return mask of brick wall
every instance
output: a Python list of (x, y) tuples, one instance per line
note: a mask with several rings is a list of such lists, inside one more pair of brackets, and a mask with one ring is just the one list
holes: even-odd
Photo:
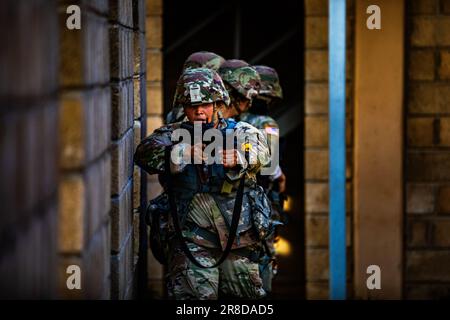
[(111, 200), (112, 206), (111, 217), (112, 221), (111, 266), (112, 299), (128, 299), (136, 297), (137, 275), (137, 266), (139, 250), (140, 210), (141, 202), (142, 176), (141, 171), (138, 167), (133, 165), (133, 153), (142, 136), (142, 132), (145, 128), (146, 97), (145, 86), (146, 81), (145, 34), (145, 0), (139, 0), (127, 1), (110, 1), (110, 11), (111, 73), (112, 129), (112, 177)]
[(441, 298), (450, 296), (450, 213), (450, 48), (450, 1), (423, 0), (409, 2), (407, 20), (407, 67), (406, 122), (407, 126), (406, 137), (406, 217), (405, 290), (404, 294), (406, 298)]
[[(0, 13), (3, 39), (8, 46), (0, 61), (2, 66), (0, 96), (1, 164), (1, 194), (2, 210), (0, 225), (0, 269), (2, 273), (1, 294), (11, 298), (128, 299), (136, 296), (137, 265), (140, 242), (140, 220), (139, 209), (145, 200), (143, 177), (132, 161), (135, 146), (146, 127), (145, 0), (47, 1), (2, 1)], [(67, 8), (72, 3), (81, 8), (81, 30), (66, 29)], [(68, 290), (66, 269), (70, 265), (78, 265), (81, 270), (81, 290)]]
[[(305, 158), (305, 223), (306, 277), (306, 295), (308, 299), (328, 299), (329, 264), (328, 245), (328, 116), (328, 0), (305, 0), (305, 120), (305, 138), (304, 142)], [(351, 98), (352, 86), (353, 59), (352, 55), (354, 10), (353, 1), (347, 1), (348, 22), (347, 27), (347, 147), (347, 224), (348, 275), (350, 281), (352, 278), (352, 245), (351, 241), (352, 225), (352, 203), (351, 199), (352, 181), (352, 118), (353, 110)], [(351, 296), (351, 283), (348, 284), (349, 296)]]
[[(147, 31), (146, 38), (147, 48), (146, 52), (147, 58), (147, 128), (147, 136), (163, 124), (162, 78), (162, 69), (163, 65), (162, 60), (163, 54), (162, 50), (163, 42), (162, 22), (163, 8), (163, 0), (147, 0), (147, 14), (146, 21)], [(164, 297), (164, 291), (163, 268), (153, 256), (149, 249), (148, 256), (148, 269), (149, 289), (153, 297), (160, 298)], [(153, 199), (163, 191), (158, 181), (157, 175), (152, 175), (148, 177), (148, 198)]]
[[(0, 35), (3, 45), (0, 60), (0, 205), (0, 298), (25, 298), (30, 299), (54, 297), (56, 292), (57, 244), (56, 236), (58, 203), (57, 198), (58, 155), (57, 148), (57, 121), (58, 103), (57, 99), (58, 73), (57, 65), (58, 57), (57, 9), (55, 2), (42, 0), (1, 1), (0, 6)], [(30, 59), (29, 53), (35, 54)]]
[[(82, 17), (81, 30), (70, 30), (66, 28), (66, 7), (73, 2), (59, 1), (60, 71), (59, 147), (60, 177), (59, 185), (58, 246), (60, 255), (59, 272), (59, 296), (63, 298), (110, 298), (110, 222), (111, 154), (109, 150), (111, 133), (111, 100), (109, 55), (108, 22), (108, 6), (106, 1), (98, 1), (88, 5), (86, 1), (79, 1)], [(66, 286), (66, 268), (72, 264), (80, 266), (82, 278), (82, 290), (68, 290)]]

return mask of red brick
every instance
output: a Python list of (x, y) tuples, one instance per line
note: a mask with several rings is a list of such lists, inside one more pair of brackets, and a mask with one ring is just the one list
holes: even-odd
[(135, 76), (133, 80), (134, 93), (134, 97), (133, 102), (134, 106), (133, 117), (135, 120), (141, 117), (143, 106), (141, 105), (145, 103), (145, 81), (144, 76)]
[(328, 50), (307, 50), (305, 53), (305, 80), (316, 80), (314, 81), (324, 80), (322, 81), (328, 80)]
[(328, 151), (324, 150), (325, 151), (311, 150), (305, 150), (305, 179), (309, 179), (322, 180), (328, 179)]
[(442, 15), (435, 18), (436, 20), (436, 44), (440, 46), (450, 46), (450, 16), (442, 16)]
[(148, 49), (147, 52), (147, 60), (146, 64), (147, 68), (147, 81), (161, 81), (162, 79), (162, 71), (163, 57), (162, 53), (158, 50), (152, 49)]
[(80, 94), (64, 94), (61, 99), (59, 126), (60, 140), (60, 163), (63, 168), (71, 168), (81, 166), (85, 160), (86, 156), (86, 152), (84, 147), (85, 143), (85, 132), (84, 111), (82, 97)]
[(306, 281), (317, 280), (328, 280), (329, 267), (328, 262), (329, 259), (328, 254), (328, 250), (324, 249), (307, 249), (306, 254)]
[(84, 92), (85, 97), (84, 118), (86, 122), (86, 142), (87, 161), (93, 160), (103, 153), (109, 148), (111, 136), (111, 104), (110, 99), (111, 95), (109, 86), (105, 88), (98, 88)]
[(99, 84), (106, 84), (109, 80), (109, 48), (108, 27), (107, 20), (86, 10), (82, 10), (82, 28), (79, 30), (68, 30), (65, 26), (67, 14), (61, 14), (60, 24), (62, 24), (60, 41), (61, 45), (60, 49), (61, 55), (60, 79), (63, 87)]
[(310, 147), (324, 147), (328, 146), (328, 121), (327, 117), (305, 117), (305, 146)]
[(19, 144), (21, 151), (19, 157), (19, 163), (22, 162), (20, 170), (24, 172), (19, 187), (19, 192), (20, 202), (24, 203), (24, 209), (23, 213), (35, 211), (39, 202), (44, 200), (42, 196), (43, 189), (41, 175), (40, 173), (43, 172), (44, 164), (44, 156), (41, 152), (44, 148), (45, 141), (43, 139), (43, 134), (44, 130), (43, 125), (43, 117), (42, 108), (33, 108), (24, 114), (22, 120), (24, 124), (23, 131), (19, 134), (23, 139)]
[[(55, 292), (54, 291), (57, 278), (53, 277), (57, 270), (56, 259), (57, 248), (55, 235), (57, 234), (55, 221), (56, 211), (56, 205), (42, 210), (41, 215), (34, 216), (29, 222), (25, 228), (21, 227), (16, 230), (15, 240), (11, 248), (12, 250), (7, 250), (1, 259), (8, 259), (7, 265), (0, 267), (3, 276), (2, 283), (3, 292), (0, 296), (11, 299), (13, 297), (20, 299), (32, 299), (55, 298)], [(16, 252), (11, 255), (7, 254), (13, 250)], [(36, 272), (38, 270), (45, 270), (45, 273)], [(53, 233), (50, 237), (48, 233)]]
[(316, 216), (309, 216), (305, 218), (306, 244), (308, 246), (328, 246), (328, 217), (324, 216), (320, 216), (314, 215)]
[(116, 253), (121, 251), (125, 240), (129, 235), (131, 231), (132, 227), (133, 206), (132, 199), (132, 181), (130, 180), (126, 187), (121, 194), (117, 197), (112, 197), (111, 222), (111, 250)]
[(314, 114), (328, 114), (328, 85), (324, 83), (306, 83), (305, 88), (305, 113), (309, 115)]
[(134, 118), (134, 87), (133, 80), (131, 79), (129, 80), (113, 84), (111, 88), (112, 114), (112, 139), (117, 139), (121, 137), (128, 129), (132, 127)]
[(441, 0), (441, 13), (448, 14), (450, 14), (450, 1), (448, 0)]
[(439, 300), (448, 298), (450, 295), (450, 287), (448, 284), (426, 283), (423, 284), (419, 283), (410, 284), (406, 285), (405, 292), (405, 299), (412, 300)]
[(449, 112), (450, 98), (450, 85), (443, 83), (438, 84), (428, 83), (421, 84), (417, 84), (411, 85), (408, 89), (408, 108), (410, 113), (414, 114), (447, 113)]
[(450, 186), (444, 186), (439, 189), (438, 203), (438, 209), (440, 213), (450, 213)]
[(111, 167), (111, 195), (116, 195), (121, 194), (123, 189), (129, 180), (132, 176), (133, 172), (133, 158), (134, 134), (133, 130), (129, 130), (124, 137), (120, 140), (112, 142), (111, 153), (112, 158)]
[(305, 183), (305, 211), (309, 213), (320, 212), (328, 212), (328, 183)]
[(0, 117), (0, 175), (2, 178), (2, 183), (0, 183), (0, 200), (3, 206), (4, 214), (0, 215), (0, 225), (5, 226), (12, 224), (16, 217), (15, 212), (18, 212), (16, 197), (18, 192), (18, 183), (19, 177), (16, 173), (19, 169), (19, 162), (17, 159), (18, 156), (16, 150), (19, 145), (18, 140), (18, 136), (16, 132), (18, 128), (19, 118), (18, 116), (12, 114)]
[(440, 79), (445, 80), (449, 80), (450, 78), (450, 50), (441, 50), (440, 53), (440, 57), (439, 61), (440, 61), (439, 65), (439, 69), (438, 71)]
[(436, 195), (436, 188), (432, 185), (428, 185), (412, 184), (408, 184), (406, 190), (406, 209), (408, 213), (422, 213), (430, 213), (434, 212)]
[(329, 298), (329, 286), (328, 282), (307, 282), (306, 287), (306, 298), (309, 300), (328, 300)]
[(149, 135), (155, 130), (159, 128), (163, 125), (163, 121), (161, 117), (162, 116), (153, 116), (153, 115), (147, 117), (147, 135)]
[[(55, 102), (44, 107), (43, 124), (43, 133), (45, 142), (43, 145), (44, 165), (41, 177), (43, 185), (43, 194), (44, 198), (48, 198), (57, 191), (58, 167), (58, 115), (59, 106)], [(4, 177), (4, 175), (0, 175), (0, 176)]]
[(436, 12), (436, 1), (434, 0), (412, 0), (414, 1), (409, 1), (410, 7), (410, 12), (413, 14), (435, 14)]
[(163, 0), (146, 0), (147, 14), (148, 15), (162, 15), (163, 11)]
[(109, 220), (109, 216), (111, 207), (111, 158), (109, 154), (107, 154), (97, 161), (88, 168), (85, 175), (86, 185), (86, 217), (87, 231), (85, 236), (88, 243), (92, 236), (97, 231), (99, 227)]
[(421, 118), (409, 118), (407, 121), (407, 136), (408, 146), (432, 146), (434, 143), (434, 118), (428, 117), (423, 117)]
[(408, 181), (436, 181), (446, 181), (450, 180), (450, 166), (448, 165), (450, 162), (450, 154), (446, 152), (431, 152), (413, 153), (409, 152), (407, 156), (407, 177)]
[(84, 179), (81, 175), (68, 175), (63, 177), (59, 188), (59, 199), (58, 230), (59, 240), (58, 240), (60, 252), (69, 253), (78, 253), (82, 251), (84, 247), (86, 208), (86, 191)]
[(408, 222), (408, 227), (407, 236), (408, 240), (407, 241), (408, 247), (423, 247), (429, 245), (429, 222), (420, 220), (412, 220)]
[[(329, 229), (328, 222), (329, 224), (328, 216), (312, 215), (308, 215), (305, 220), (306, 242), (306, 246), (310, 246), (319, 247), (317, 246), (327, 247), (329, 244), (329, 239), (328, 237), (329, 233)], [(346, 240), (347, 246), (351, 246), (351, 234), (352, 226), (351, 222), (350, 217), (346, 217)]]
[(306, 16), (327, 16), (328, 14), (328, 4), (326, 0), (305, 0), (305, 5), (304, 3), (305, 8), (305, 12)]
[(60, 162), (62, 167), (68, 169), (81, 167), (91, 160), (95, 159), (109, 147), (111, 118), (110, 117), (109, 88), (103, 89), (95, 89), (83, 92), (71, 92), (62, 95), (59, 125), (60, 139)]
[(440, 120), (440, 145), (445, 146), (450, 146), (450, 118), (448, 117), (441, 117)]
[[(4, 35), (8, 45), (8, 50), (3, 50), (0, 60), (2, 71), (0, 75), (0, 96), (4, 97), (25, 96), (35, 97), (54, 93), (59, 86), (57, 65), (58, 51), (58, 28), (58, 10), (56, 2), (47, 2), (39, 1), (24, 3), (20, 2), (10, 3), (3, 1), (1, 12), (1, 29), (7, 31)], [(28, 58), (30, 53), (33, 53), (32, 59)], [(28, 36), (31, 29), (33, 36)], [(8, 104), (14, 102), (9, 99)]]
[(419, 16), (412, 18), (412, 25), (411, 42), (412, 46), (422, 47), (429, 46), (434, 46), (436, 43), (436, 34), (435, 36), (436, 24), (435, 17), (431, 17), (427, 16), (425, 17)]
[(137, 75), (142, 75), (146, 71), (145, 67), (146, 49), (145, 37), (143, 33), (135, 31), (133, 35), (133, 39), (134, 43), (133, 47), (134, 53), (134, 74)]
[(162, 89), (160, 85), (158, 83), (157, 85), (153, 84), (148, 86), (147, 87), (147, 113), (150, 115), (162, 115), (163, 111), (162, 94)]
[(110, 245), (111, 238), (110, 231), (110, 226), (109, 222), (102, 225), (100, 229), (96, 232), (90, 240), (89, 245), (84, 254), (83, 268), (82, 272), (85, 272), (85, 280), (84, 285), (85, 299), (109, 299), (109, 292), (104, 288), (108, 286), (110, 275), (110, 256), (111, 252)]
[(140, 222), (140, 210), (138, 209), (134, 209), (133, 214), (133, 232), (132, 236), (133, 246), (133, 267), (136, 267), (139, 258), (139, 254), (140, 238), (139, 240), (140, 234), (140, 226), (139, 228)]
[(450, 220), (448, 219), (435, 219), (433, 225), (433, 244), (438, 247), (450, 247)]
[(134, 36), (133, 31), (130, 30), (117, 25), (110, 26), (109, 36), (110, 34), (110, 70), (112, 78), (121, 80), (132, 77), (134, 72), (134, 61), (133, 38)]
[(307, 17), (305, 21), (305, 34), (306, 48), (327, 48), (328, 44), (328, 17)]
[(409, 251), (406, 255), (406, 271), (405, 276), (407, 281), (450, 281), (450, 274), (448, 271), (450, 268), (450, 254), (446, 251), (434, 251), (428, 250), (426, 251)]
[(146, 19), (146, 43), (148, 48), (154, 48), (158, 49), (162, 48), (162, 40), (163, 30), (162, 17), (160, 16), (148, 16)]
[(435, 71), (435, 63), (434, 52), (431, 50), (411, 50), (409, 54), (410, 54), (409, 59), (409, 68), (408, 66), (409, 78), (412, 80), (433, 80)]
[(111, 256), (111, 299), (124, 299), (126, 296), (127, 290), (130, 283), (133, 279), (133, 244), (130, 229), (130, 232), (127, 236), (123, 245), (120, 252)]

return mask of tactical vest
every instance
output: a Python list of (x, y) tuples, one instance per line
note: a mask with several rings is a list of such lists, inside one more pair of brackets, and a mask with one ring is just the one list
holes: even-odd
[[(221, 192), (226, 179), (223, 164), (217, 164), (215, 163), (211, 165), (195, 164), (187, 164), (182, 173), (171, 176), (174, 196), (178, 201), (180, 216), (183, 222), (187, 208), (187, 207), (196, 193), (208, 193), (217, 194)], [(234, 129), (237, 123), (232, 119), (225, 119), (227, 126), (224, 128), (220, 129), (222, 132), (228, 129)]]

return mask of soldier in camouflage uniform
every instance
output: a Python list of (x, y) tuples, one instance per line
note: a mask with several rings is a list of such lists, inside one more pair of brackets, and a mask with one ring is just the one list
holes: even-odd
[[(224, 62), (220, 67), (219, 72), (230, 94), (233, 108), (229, 109), (229, 112), (223, 114), (226, 117), (234, 117), (239, 120), (250, 124), (259, 129), (265, 136), (269, 146), (269, 151), (272, 145), (278, 148), (277, 142), (279, 133), (278, 126), (275, 120), (267, 115), (255, 114), (249, 112), (250, 108), (255, 101), (258, 105), (255, 109), (260, 113), (267, 113), (262, 109), (282, 99), (282, 92), (276, 71), (272, 68), (261, 66), (252, 67), (246, 62), (242, 60), (232, 59)], [(285, 177), (279, 165), (271, 176), (260, 176), (258, 180), (259, 185), (263, 185), (270, 199), (274, 213), (274, 219), (280, 224), (280, 218), (279, 214), (282, 209), (279, 205), (279, 192), (284, 192), (285, 186)], [(269, 293), (272, 289), (272, 280), (277, 271), (275, 256), (274, 242), (275, 234), (266, 240), (265, 247), (266, 254), (261, 257), (260, 264), (260, 274), (263, 280), (264, 288)], [(253, 93), (249, 99), (245, 99), (247, 92), (244, 91), (237, 80), (243, 77), (252, 77), (253, 72), (258, 74), (260, 85), (258, 93)], [(274, 183), (278, 185), (274, 189)]]
[[(219, 55), (212, 52), (204, 51), (200, 51), (192, 54), (187, 58), (183, 66), (183, 70), (190, 68), (207, 68), (212, 70), (217, 71), (223, 62), (225, 61), (224, 58)], [(168, 114), (166, 118), (166, 123), (173, 123), (182, 121), (185, 117), (182, 105), (174, 105), (172, 110)]]
[[(187, 257), (174, 233), (172, 217), (168, 217), (167, 256), (167, 281), (169, 296), (178, 299), (216, 299), (220, 297), (248, 298), (253, 299), (265, 297), (265, 293), (259, 273), (258, 260), (262, 246), (261, 239), (271, 232), (271, 207), (263, 189), (256, 184), (256, 175), (262, 166), (268, 165), (270, 158), (268, 147), (263, 134), (247, 123), (224, 119), (221, 115), (217, 103), (228, 106), (230, 99), (221, 79), (215, 71), (203, 68), (185, 70), (178, 81), (174, 104), (183, 105), (188, 121), (163, 126), (141, 142), (135, 153), (135, 162), (150, 174), (168, 174), (165, 154), (167, 149), (171, 150), (169, 178), (175, 187), (173, 193), (182, 224), (182, 233), (193, 256), (202, 264), (212, 266), (220, 256), (228, 239), (229, 226), (236, 197), (237, 184), (243, 175), (246, 176), (241, 216), (237, 230), (237, 237), (233, 244), (231, 253), (220, 266), (212, 268), (200, 268)], [(253, 161), (248, 161), (235, 149), (222, 151), (223, 165), (213, 166), (209, 171), (202, 170), (202, 165), (190, 164), (191, 156), (195, 156), (201, 145), (192, 145), (183, 141), (179, 143), (172, 142), (172, 135), (176, 129), (191, 125), (196, 121), (201, 121), (205, 125), (211, 125), (221, 131), (232, 128), (237, 136), (247, 136), (246, 143), (234, 148), (246, 150)], [(261, 217), (265, 217), (262, 224), (256, 223)], [(248, 89), (248, 84), (243, 83)]]
[[(268, 142), (269, 148), (273, 146), (278, 147), (278, 143), (279, 135), (279, 128), (277, 122), (271, 117), (267, 115), (270, 108), (277, 104), (283, 97), (282, 89), (279, 82), (279, 78), (275, 69), (265, 66), (253, 66), (257, 71), (261, 78), (261, 85), (258, 95), (254, 101), (252, 108), (248, 111), (240, 114), (239, 120), (246, 122), (263, 131)], [(258, 183), (263, 186), (267, 193), (271, 202), (275, 220), (281, 220), (282, 204), (280, 200), (280, 194), (285, 191), (286, 178), (279, 165), (271, 176), (258, 176)], [(262, 262), (260, 266), (261, 275), (264, 283), (264, 287), (267, 292), (271, 292), (272, 288), (272, 281), (277, 272), (276, 253), (274, 246), (275, 236), (266, 241), (270, 254), (262, 258)]]
[(257, 96), (260, 82), (260, 77), (256, 70), (253, 68), (245, 61), (236, 59), (232, 59), (224, 61), (218, 71), (230, 95), (231, 103), (231, 108), (227, 108), (223, 114), (225, 118), (233, 118), (238, 116), (249, 109), (252, 103), (252, 99)]
[[(254, 100), (253, 107), (248, 111), (241, 113), (237, 119), (246, 122), (263, 131), (270, 147), (272, 145), (271, 141), (277, 141), (279, 137), (279, 128), (277, 122), (272, 117), (268, 116), (269, 109), (272, 108), (280, 102), (283, 98), (282, 88), (281, 88), (278, 75), (275, 69), (265, 66), (252, 66), (259, 73), (261, 80), (261, 86), (257, 96)], [(279, 192), (282, 193), (285, 191), (285, 176), (278, 165), (274, 174), (271, 178), (277, 181)], [(273, 143), (274, 146), (277, 143)]]

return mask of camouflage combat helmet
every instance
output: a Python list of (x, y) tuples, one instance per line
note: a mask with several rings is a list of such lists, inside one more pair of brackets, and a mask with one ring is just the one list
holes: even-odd
[(212, 52), (204, 51), (200, 51), (192, 54), (187, 58), (183, 66), (183, 70), (190, 68), (206, 68), (211, 69), (217, 71), (221, 65), (225, 60), (223, 57)]
[(228, 72), (232, 72), (234, 70), (238, 68), (245, 67), (249, 66), (249, 64), (243, 60), (234, 59), (230, 59), (223, 62), (218, 70), (218, 71), (220, 75), (224, 74)]
[(261, 79), (261, 85), (259, 90), (259, 94), (263, 96), (268, 96), (274, 98), (282, 99), (283, 97), (282, 89), (279, 82), (279, 78), (276, 70), (270, 67), (266, 66), (258, 65), (260, 66), (253, 66), (259, 74)]
[(195, 69), (190, 69), (184, 70), (177, 83), (177, 85), (173, 105), (178, 106), (196, 105), (221, 101), (222, 101), (227, 105), (231, 104), (228, 92), (225, 88), (223, 82), (218, 73), (213, 70), (205, 68), (197, 68)]
[(247, 63), (241, 60), (227, 60), (221, 66), (218, 71), (224, 82), (230, 86), (247, 99), (251, 99), (257, 96), (260, 83), (260, 77), (257, 71)]

